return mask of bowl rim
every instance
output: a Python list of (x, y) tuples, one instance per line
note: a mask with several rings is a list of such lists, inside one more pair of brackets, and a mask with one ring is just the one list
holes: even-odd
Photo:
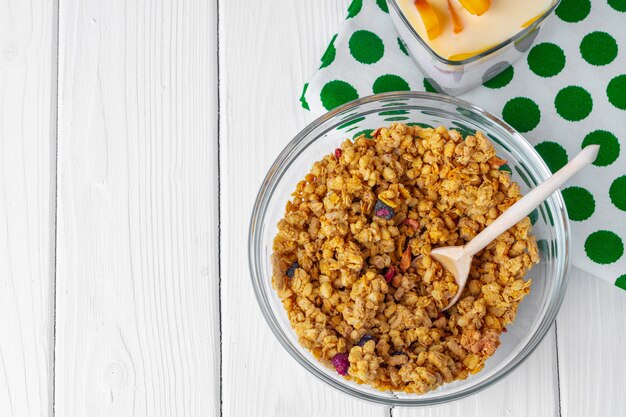
[(441, 56), (421, 37), (413, 26), (409, 21), (396, 0), (390, 0), (391, 6), (402, 22), (410, 32), (414, 38), (416, 38), (420, 44), (433, 58), (446, 65), (453, 67), (466, 65), (477, 61), (496, 52), (510, 44), (518, 41), (537, 29), (556, 9), (562, 0), (554, 0), (549, 8), (532, 23), (515, 34), (496, 45), (477, 54), (463, 60), (450, 60)]
[(255, 255), (255, 249), (261, 245), (261, 234), (256, 226), (260, 219), (259, 214), (266, 205), (278, 183), (272, 184), (275, 177), (291, 165), (289, 158), (300, 143), (313, 131), (326, 122), (361, 105), (386, 100), (390, 101), (411, 98), (443, 102), (475, 112), (503, 128), (524, 152), (535, 159), (535, 168), (544, 180), (552, 173), (532, 145), (512, 127), (492, 114), (464, 100), (439, 93), (405, 91), (375, 94), (351, 101), (328, 112), (311, 122), (294, 137), (283, 149), (273, 162), (261, 184), (252, 209), (248, 232), (248, 262), (252, 284), (257, 302), (264, 318), (276, 338), (295, 360), (317, 378), (334, 388), (353, 397), (375, 403), (396, 406), (424, 406), (440, 404), (461, 399), (477, 393), (493, 385), (507, 376), (527, 359), (538, 346), (554, 323), (568, 285), (571, 262), (571, 241), (570, 224), (565, 204), (560, 191), (555, 192), (550, 198), (558, 209), (555, 214), (553, 227), (560, 223), (562, 230), (562, 279), (554, 294), (554, 301), (546, 311), (546, 315), (526, 344), (514, 358), (492, 377), (448, 396), (404, 398), (386, 398), (356, 390), (347, 384), (339, 383), (312, 365), (310, 360), (301, 354), (283, 332), (277, 318), (272, 314), (270, 301), (261, 287), (262, 269)]

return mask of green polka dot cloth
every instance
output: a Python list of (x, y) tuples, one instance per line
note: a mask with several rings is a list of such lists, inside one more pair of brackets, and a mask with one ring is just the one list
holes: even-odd
[[(587, 168), (585, 175), (577, 175), (562, 192), (573, 228), (573, 264), (626, 290), (626, 287), (626, 155), (626, 58), (626, 0), (562, 0), (552, 19), (542, 30), (542, 39), (529, 50), (528, 54), (495, 78), (460, 97), (474, 103), (501, 117), (519, 131), (531, 142), (554, 173), (587, 144), (601, 144), (601, 149), (594, 166)], [(393, 26), (385, 0), (353, 0), (348, 9), (346, 20), (322, 56), (320, 68), (304, 87), (300, 100), (303, 107), (319, 115), (351, 100), (376, 93), (407, 90), (420, 91), (434, 91), (428, 81), (420, 74)]]

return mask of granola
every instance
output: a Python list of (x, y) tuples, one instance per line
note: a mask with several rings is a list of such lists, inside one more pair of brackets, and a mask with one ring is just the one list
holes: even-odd
[(364, 136), (343, 142), (341, 147), (314, 164), (288, 201), (273, 244), (273, 283), (301, 344), (322, 362), (350, 380), (380, 389), (420, 394), (480, 371), (499, 345), (499, 336), (514, 319), (519, 303), (530, 290), (531, 280), (524, 280), (524, 275), (539, 258), (530, 220), (526, 218), (503, 234), (474, 257), (468, 282), (457, 305), (442, 312), (458, 288), (452, 275), (429, 256), (432, 247), (464, 245), (521, 197), (519, 187), (501, 167), (506, 162), (497, 157), (490, 141), (479, 132), (464, 139), (459, 132), (441, 127), (434, 129), (393, 123), (389, 128), (376, 129), (371, 140)]

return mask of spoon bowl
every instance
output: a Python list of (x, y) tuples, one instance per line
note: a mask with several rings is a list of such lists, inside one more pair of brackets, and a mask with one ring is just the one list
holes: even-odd
[(458, 291), (443, 310), (444, 311), (453, 306), (459, 299), (462, 293), (468, 278), (473, 256), (468, 255), (465, 251), (463, 246), (454, 246), (450, 247), (435, 248), (431, 252), (431, 256), (453, 275), (458, 286)]
[(579, 171), (592, 163), (596, 158), (600, 149), (600, 145), (588, 145), (574, 159), (510, 207), (480, 233), (464, 246), (457, 246), (436, 248), (431, 251), (431, 256), (453, 275), (458, 286), (457, 293), (443, 310), (447, 310), (457, 302), (463, 291), (467, 281), (473, 256), (506, 231), (524, 218), (564, 184), (568, 180)]

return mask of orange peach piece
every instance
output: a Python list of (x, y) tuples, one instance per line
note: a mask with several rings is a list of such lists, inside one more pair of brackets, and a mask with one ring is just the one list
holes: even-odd
[(489, 8), (491, 4), (489, 0), (459, 0), (462, 6), (470, 13), (474, 15), (478, 15), (479, 16), (485, 13)]
[(452, 5), (450, 0), (448, 0), (448, 6), (452, 20), (454, 28), (454, 33), (460, 33), (463, 29), (464, 28), (461, 20), (456, 11)]
[(439, 36), (441, 32), (441, 25), (438, 17), (434, 9), (430, 5), (427, 0), (415, 0), (415, 5), (421, 17), (426, 28), (429, 39), (432, 40)]
[(523, 24), (522, 27), (523, 28), (529, 27), (530, 26), (541, 17), (542, 17), (544, 13), (542, 13), (534, 17), (528, 21)]
[(470, 58), (480, 54), (492, 48), (493, 47), (489, 47), (483, 49), (466, 53), (460, 53), (452, 55), (447, 59), (450, 61), (462, 61)]

